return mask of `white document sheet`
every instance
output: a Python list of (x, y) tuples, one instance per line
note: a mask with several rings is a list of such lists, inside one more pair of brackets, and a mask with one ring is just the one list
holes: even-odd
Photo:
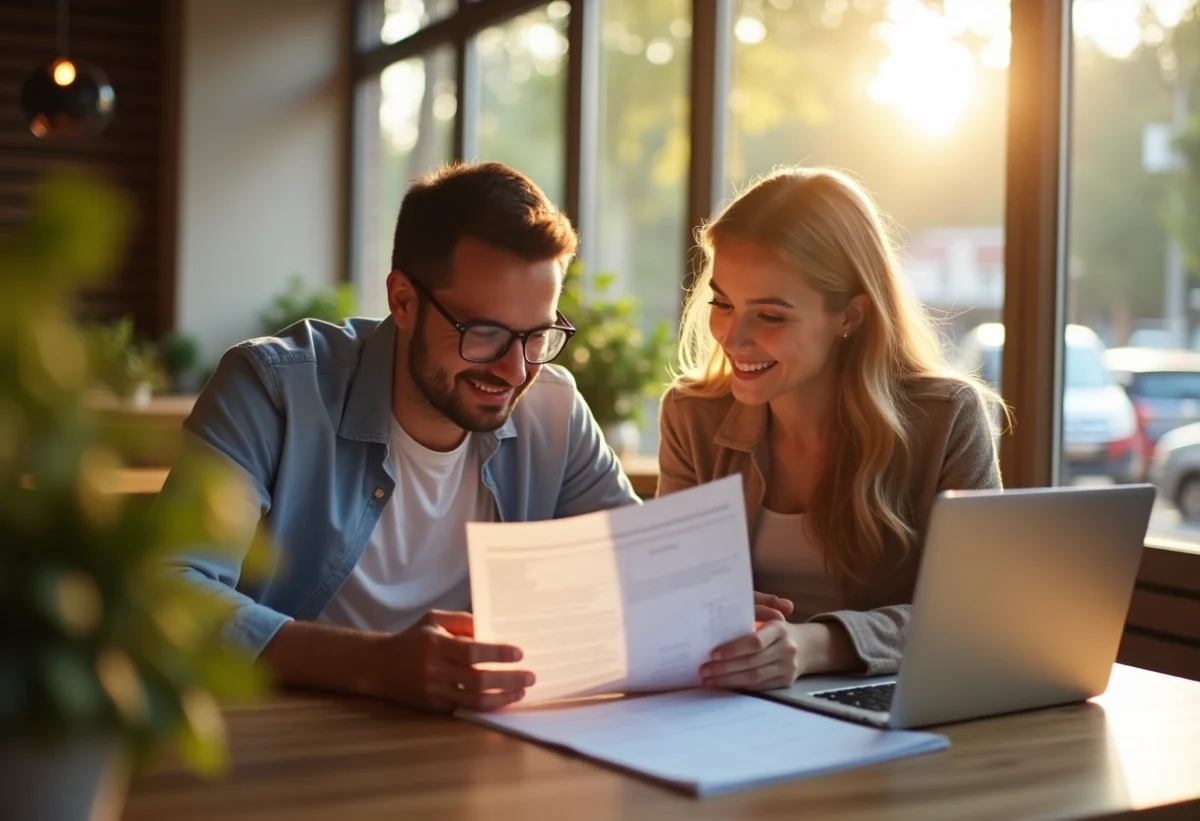
[(507, 710), (491, 713), (457, 712), (463, 718), (537, 742), (568, 749), (588, 758), (643, 774), (680, 790), (704, 797), (804, 777), (809, 777), (947, 748), (950, 742), (944, 736), (923, 732), (877, 730), (732, 691), (692, 690), (574, 704), (560, 704), (525, 710)]
[(524, 660), (514, 665), (492, 665), (531, 670), (537, 679), (517, 707), (592, 694), (680, 689), (699, 685), (699, 668), (715, 647), (754, 630), (753, 591), (741, 477), (736, 475), (638, 505), (564, 519), (530, 523), (469, 523), (467, 536), (476, 640), (512, 644), (522, 649)]

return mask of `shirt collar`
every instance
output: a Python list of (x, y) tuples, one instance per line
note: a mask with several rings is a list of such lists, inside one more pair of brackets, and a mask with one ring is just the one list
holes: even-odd
[(733, 449), (752, 453), (765, 443), (768, 424), (768, 408), (766, 404), (749, 406), (733, 399), (721, 425), (714, 436), (714, 442), (719, 445)]

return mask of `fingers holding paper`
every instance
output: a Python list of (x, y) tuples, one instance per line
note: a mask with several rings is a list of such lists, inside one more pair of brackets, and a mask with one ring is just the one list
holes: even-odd
[(416, 644), (415, 653), (397, 654), (411, 657), (417, 663), (409, 668), (397, 684), (398, 689), (414, 691), (417, 705), (441, 711), (451, 711), (460, 707), (481, 711), (496, 709), (519, 701), (534, 681), (532, 673), (523, 670), (493, 669), (490, 665), (516, 662), (522, 658), (521, 650), (510, 645), (484, 643), (473, 640), (473, 624), (470, 614), (432, 611), (419, 626), (391, 638), (399, 642)]
[(792, 613), (794, 606), (790, 600), (766, 593), (754, 592), (755, 614), (755, 624), (776, 620), (785, 620)]
[(755, 632), (714, 649), (710, 660), (701, 667), (700, 672), (703, 686), (717, 688), (768, 689), (788, 686), (794, 682), (800, 671), (799, 648), (786, 622), (780, 618), (765, 621)]

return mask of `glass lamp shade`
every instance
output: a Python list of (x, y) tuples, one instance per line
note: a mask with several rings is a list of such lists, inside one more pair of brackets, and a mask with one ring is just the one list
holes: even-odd
[(111, 118), (115, 103), (115, 94), (106, 76), (97, 68), (85, 62), (58, 56), (34, 70), (26, 79), (21, 90), (21, 106), (27, 126), (36, 137), (63, 138), (89, 137), (99, 134)]

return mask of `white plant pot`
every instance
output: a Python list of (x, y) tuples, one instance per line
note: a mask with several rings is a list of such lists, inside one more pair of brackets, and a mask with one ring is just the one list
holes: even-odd
[(129, 403), (136, 408), (143, 409), (149, 406), (151, 402), (153, 393), (150, 385), (146, 383), (140, 383), (135, 388), (129, 399)]
[(13, 821), (118, 821), (123, 807), (128, 778), (126, 763), (116, 740), (110, 737), (69, 739), (51, 744), (25, 739), (0, 740), (0, 792), (3, 818)]

